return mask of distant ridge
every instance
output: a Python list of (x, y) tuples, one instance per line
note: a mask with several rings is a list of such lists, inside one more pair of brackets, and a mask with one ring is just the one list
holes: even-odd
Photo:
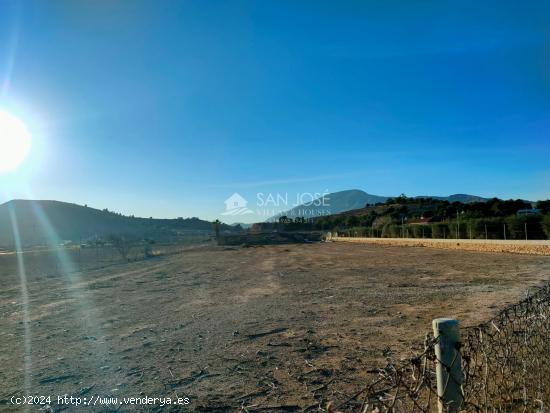
[(321, 201), (321, 205), (315, 202), (307, 205), (300, 205), (289, 210), (275, 215), (271, 217), (266, 221), (270, 222), (277, 221), (282, 216), (286, 216), (290, 218), (302, 217), (309, 218), (314, 218), (323, 215), (328, 215), (335, 214), (365, 207), (366, 203), (373, 204), (386, 201), (388, 197), (369, 194), (361, 190), (355, 189), (331, 193), (323, 197), (316, 199)]
[[(96, 237), (105, 237), (111, 234), (125, 234), (132, 237), (149, 238), (160, 240), (168, 240), (176, 238), (183, 233), (191, 231), (212, 231), (212, 223), (197, 218), (165, 219), (141, 218), (126, 216), (106, 210), (102, 210), (65, 202), (44, 200), (13, 200), (0, 205), (0, 246), (14, 246), (14, 240), (10, 209), (16, 218), (21, 241), (24, 246), (58, 242), (65, 240), (71, 240), (75, 242)], [(223, 229), (231, 230), (230, 226), (222, 225)]]
[[(384, 203), (389, 197), (370, 194), (364, 191), (356, 189), (348, 190), (331, 193), (325, 196), (326, 201), (322, 204), (327, 206), (307, 205), (301, 205), (275, 215), (265, 221), (270, 222), (277, 221), (280, 217), (285, 216), (291, 218), (301, 217), (308, 218), (314, 218), (321, 215), (330, 215), (345, 212), (352, 210), (364, 208), (366, 204)], [(455, 194), (447, 196), (417, 196), (413, 198), (432, 198), (440, 200), (446, 200), (450, 202), (460, 202), (464, 203), (479, 202), (485, 202), (489, 199), (474, 195), (464, 194)]]
[(489, 198), (484, 198), (479, 196), (466, 194), (454, 194), (447, 196), (417, 196), (413, 198), (431, 198), (439, 200), (446, 200), (450, 202), (472, 203), (473, 202), (486, 202)]

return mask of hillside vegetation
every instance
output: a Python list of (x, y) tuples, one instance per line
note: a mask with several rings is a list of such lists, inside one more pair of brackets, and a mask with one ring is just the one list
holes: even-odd
[(530, 202), (522, 200), (504, 200), (493, 198), (486, 201), (464, 202), (427, 198), (410, 198), (403, 195), (395, 198), (389, 198), (385, 202), (342, 213), (309, 220), (298, 218), (281, 217), (278, 226), (285, 230), (305, 230), (303, 229), (337, 231), (340, 235), (349, 236), (398, 237), (425, 238), (520, 239), (541, 239), (550, 238), (550, 200), (536, 202), (536, 210)]
[[(310, 202), (296, 206), (289, 210), (275, 215), (266, 220), (266, 222), (277, 222), (282, 216), (294, 219), (299, 218), (311, 218), (336, 214), (363, 208), (367, 204), (373, 205), (386, 202), (389, 198), (385, 196), (374, 195), (358, 189), (353, 189), (325, 194)], [(430, 196), (435, 200), (466, 203), (487, 201), (487, 199), (478, 196), (466, 194), (454, 194), (447, 196)], [(428, 198), (426, 197), (415, 197), (418, 198)]]
[(266, 222), (277, 222), (281, 216), (296, 218), (299, 217), (312, 217), (320, 215), (327, 215), (331, 213), (339, 213), (360, 208), (368, 203), (377, 203), (386, 201), (387, 197), (369, 194), (361, 190), (353, 189), (326, 194), (309, 203), (296, 206), (289, 210), (275, 215), (269, 218)]
[[(107, 238), (116, 234), (131, 238), (146, 238), (161, 241), (173, 241), (190, 234), (198, 232), (210, 232), (213, 228), (211, 222), (195, 218), (160, 219), (125, 216), (119, 213), (68, 203), (56, 201), (42, 201), (16, 200), (0, 205), (0, 246), (12, 248), (15, 240), (12, 222), (12, 216), (16, 223), (22, 246), (57, 244), (64, 241), (81, 242), (91, 239)], [(235, 229), (226, 225), (222, 225), (222, 231), (234, 231)]]

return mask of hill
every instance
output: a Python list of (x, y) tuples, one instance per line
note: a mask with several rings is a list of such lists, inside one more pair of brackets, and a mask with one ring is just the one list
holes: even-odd
[[(23, 246), (38, 245), (57, 243), (67, 240), (78, 242), (93, 238), (103, 238), (113, 234), (121, 234), (129, 237), (144, 238), (149, 238), (161, 241), (174, 240), (194, 232), (211, 232), (213, 223), (195, 218), (160, 219), (132, 217), (112, 212), (64, 202), (54, 201), (14, 200), (0, 205), (0, 246), (14, 246), (14, 239), (11, 216), (15, 217), (21, 241)], [(222, 224), (222, 231), (232, 231), (231, 227)]]
[(447, 196), (418, 196), (414, 198), (428, 198), (445, 201), (454, 202), (468, 203), (479, 202), (485, 202), (489, 199), (478, 196), (466, 194), (455, 194)]
[[(390, 198), (385, 196), (373, 195), (361, 190), (355, 189), (331, 193), (310, 204), (298, 206), (269, 218), (266, 222), (273, 222), (278, 220), (282, 215), (293, 219), (297, 217), (311, 218), (342, 213), (353, 210), (365, 208), (367, 204), (372, 205), (385, 202)], [(413, 198), (429, 198), (442, 201), (467, 203), (480, 202), (484, 202), (489, 199), (467, 194), (454, 194), (447, 196), (418, 196)]]
[(367, 204), (373, 204), (387, 201), (387, 197), (368, 194), (361, 190), (354, 189), (331, 193), (320, 198), (310, 203), (297, 206), (289, 210), (270, 217), (266, 222), (272, 222), (277, 221), (282, 215), (291, 218), (301, 217), (310, 218), (326, 215), (336, 214), (347, 211), (362, 208)]
[(317, 229), (337, 231), (341, 234), (386, 237), (424, 237), (445, 238), (451, 234), (455, 238), (527, 239), (544, 239), (550, 235), (550, 201), (544, 200), (536, 202), (536, 209), (532, 209), (532, 202), (519, 199), (504, 200), (493, 197), (484, 201), (470, 202), (448, 201), (447, 199), (408, 197), (403, 195), (395, 198), (390, 198), (383, 204), (373, 205), (324, 217), (320, 217), (311, 222), (300, 220), (284, 222), (283, 230), (296, 230)]

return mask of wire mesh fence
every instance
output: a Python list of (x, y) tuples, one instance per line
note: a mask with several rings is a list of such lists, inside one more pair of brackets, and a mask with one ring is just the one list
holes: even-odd
[(506, 220), (498, 219), (472, 220), (465, 222), (447, 221), (431, 223), (389, 223), (379, 227), (368, 227), (360, 226), (344, 227), (332, 230), (340, 236), (349, 237), (394, 238), (436, 239), (479, 240), (545, 240), (550, 238), (541, 221), (527, 221), (516, 217)]
[[(422, 351), (405, 362), (398, 363), (389, 361), (386, 366), (373, 372), (374, 376), (370, 384), (338, 406), (338, 410), (363, 413), (382, 412), (542, 412), (550, 409), (550, 291), (550, 283), (517, 303), (506, 308), (491, 320), (478, 326), (462, 329), (461, 340), (456, 347), (456, 356), (451, 362), (444, 363), (435, 354), (442, 337), (435, 338), (432, 333), (426, 335)], [(438, 395), (444, 395), (449, 386), (456, 386), (460, 393), (453, 403)], [(438, 362), (447, 375), (438, 394), (436, 373)], [(460, 374), (450, 374), (454, 368), (454, 363), (461, 363)]]
[[(133, 241), (124, 246), (124, 251), (119, 247), (106, 243), (100, 243), (65, 246), (54, 246), (31, 249), (24, 251), (24, 262), (27, 275), (46, 276), (53, 276), (68, 272), (93, 270), (116, 264), (140, 261), (144, 259), (180, 253), (191, 246), (214, 242), (209, 234), (197, 234), (171, 243), (158, 243), (152, 244), (141, 241)], [(3, 266), (17, 268), (17, 256), (14, 252), (3, 254)]]

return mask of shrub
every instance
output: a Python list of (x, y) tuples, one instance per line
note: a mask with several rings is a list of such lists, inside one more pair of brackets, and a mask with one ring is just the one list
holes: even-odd
[(431, 236), (431, 226), (429, 225), (410, 225), (409, 228), (409, 235), (415, 238), (430, 238)]
[(549, 213), (545, 215), (543, 219), (543, 229), (547, 237), (550, 239), (550, 213)]
[(501, 218), (482, 218), (480, 219), (474, 219), (469, 221), (470, 228), (472, 232), (472, 238), (483, 239), (487, 238), (490, 239), (503, 239), (503, 229), (504, 220)]
[(443, 223), (436, 223), (431, 225), (431, 229), (432, 237), (435, 238), (448, 238), (449, 236), (449, 230), (447, 224)]
[(536, 207), (537, 208), (541, 210), (542, 214), (546, 214), (550, 213), (550, 200), (542, 200), (537, 202)]
[(457, 223), (457, 221), (455, 221), (448, 224), (448, 234), (447, 238), (457, 238), (457, 236), (461, 239), (469, 238), (469, 228), (467, 222), (463, 221)]
[(382, 230), (382, 237), (389, 238), (400, 238), (402, 235), (401, 225), (392, 224), (385, 224)]
[(508, 216), (505, 221), (507, 228), (507, 236), (511, 239), (525, 239), (527, 235), (527, 239), (539, 239), (544, 237), (542, 225), (542, 217), (537, 215), (526, 215), (522, 216)]

